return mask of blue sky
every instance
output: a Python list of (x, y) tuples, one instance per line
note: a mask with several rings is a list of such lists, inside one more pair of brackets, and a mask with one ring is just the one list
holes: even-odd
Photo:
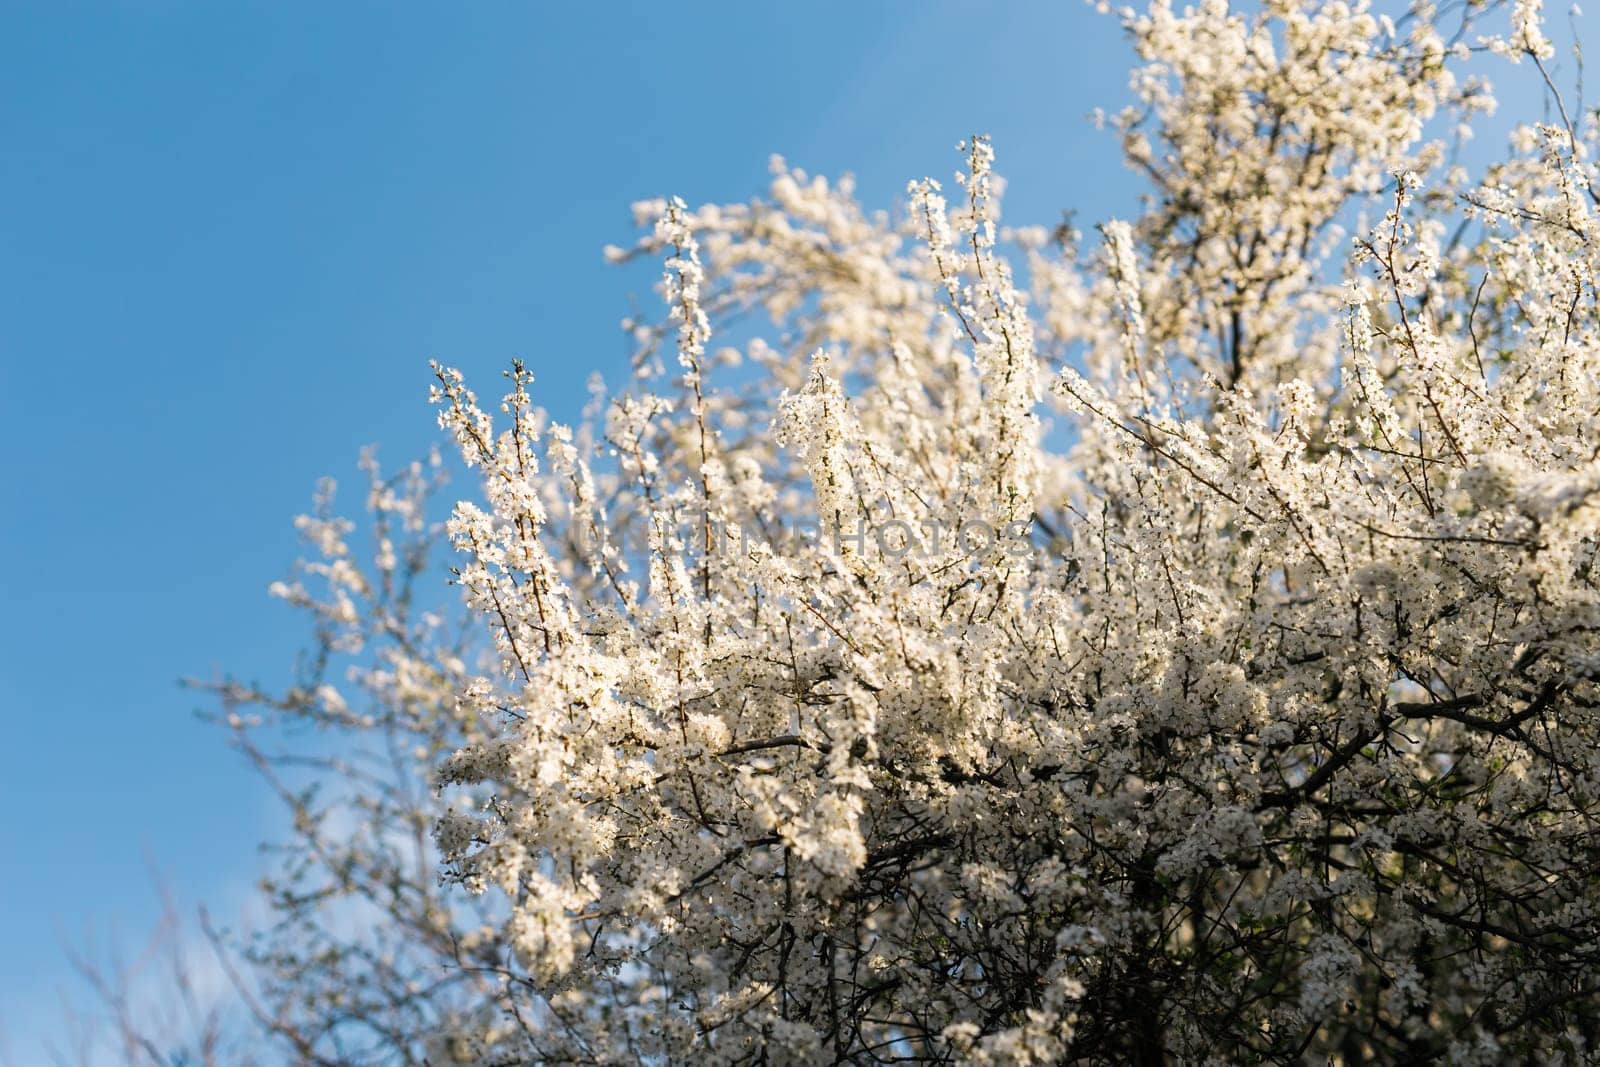
[(237, 907), (260, 864), (254, 844), (277, 826), (273, 806), (175, 681), (228, 671), (268, 682), (284, 677), (301, 634), (295, 617), (264, 594), (297, 552), (290, 521), (323, 473), (350, 479), (359, 447), (376, 441), (392, 463), (418, 456), (438, 437), (425, 401), (429, 357), (459, 365), (488, 393), (512, 357), (528, 361), (547, 407), (571, 418), (593, 369), (620, 378), (627, 350), (617, 323), (650, 280), (603, 264), (601, 246), (630, 239), (629, 203), (674, 192), (693, 202), (746, 198), (763, 190), (771, 152), (816, 172), (854, 172), (869, 203), (890, 206), (910, 178), (953, 171), (956, 139), (977, 131), (994, 135), (1013, 221), (1054, 223), (1066, 207), (1090, 222), (1131, 206), (1136, 184), (1119, 166), (1114, 139), (1084, 121), (1091, 108), (1124, 102), (1129, 56), (1114, 22), (1079, 4), (859, 3), (637, 5), (145, 2), (0, 4), (0, 429), (7, 463), (0, 481), (0, 711), (7, 731), (0, 761), (0, 1014), (17, 1064), (41, 1062), (40, 1037), (59, 1034), (55, 995), (74, 986), (59, 946), (93, 928), (137, 942), (155, 918), (150, 859), (184, 899)]
[(59, 1033), (54, 991), (73, 988), (59, 945), (93, 928), (137, 943), (155, 916), (148, 856), (186, 899), (238, 906), (260, 864), (254, 843), (276, 826), (273, 806), (175, 680), (225, 670), (269, 682), (284, 677), (300, 636), (296, 617), (264, 595), (297, 551), (291, 524), (320, 475), (352, 476), (359, 447), (375, 441), (392, 462), (419, 455), (438, 437), (425, 399), (430, 357), (460, 365), (489, 393), (512, 356), (528, 360), (548, 407), (571, 417), (592, 369), (620, 376), (626, 347), (617, 323), (651, 279), (604, 265), (601, 247), (630, 239), (632, 201), (673, 192), (695, 202), (761, 193), (771, 152), (818, 172), (854, 171), (866, 199), (887, 207), (912, 177), (954, 171), (958, 137), (990, 131), (1013, 183), (1013, 218), (1050, 223), (1067, 207), (1127, 201), (1112, 139), (1082, 121), (1090, 107), (1122, 99), (1126, 61), (1115, 24), (1067, 3), (979, 16), (970, 4), (501, 5), (341, 3), (57, 3), (2, 7), (0, 125), (6, 143), (0, 183), (0, 426), (5, 448), (0, 633), (0, 857), (0, 1013), (18, 1064), (39, 1062), (38, 1036)]

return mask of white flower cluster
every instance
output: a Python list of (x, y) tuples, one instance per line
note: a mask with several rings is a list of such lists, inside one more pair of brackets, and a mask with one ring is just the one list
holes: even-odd
[[(675, 395), (618, 397), (606, 422), (608, 448), (574, 456), (563, 428), (561, 469), (604, 470), (578, 495), (568, 474), (537, 481), (539, 432), (519, 367), (500, 436), (453, 372), (441, 371), (442, 421), (484, 473), (490, 512), (463, 505), (453, 526), (469, 603), (487, 618), (503, 662), (463, 697), (505, 732), (448, 760), (439, 782), (492, 789), (472, 828), (453, 815), (438, 834), (453, 879), (507, 894), (512, 965), (537, 993), (527, 1055), (543, 1062), (1223, 1062), (1285, 1062), (1309, 1055), (1392, 1062), (1474, 1055), (1589, 1057), (1598, 1031), (1600, 858), (1600, 597), (1594, 565), (1600, 513), (1600, 322), (1593, 166), (1569, 131), (1544, 126), (1528, 152), (1469, 187), (1421, 137), (1431, 115), (1485, 108), (1480, 89), (1457, 89), (1459, 52), (1422, 7), (1404, 34), (1361, 4), (1275, 2), (1251, 16), (1214, 1), (1178, 15), (1161, 0), (1127, 22), (1145, 62), (1134, 82), (1149, 108), (1123, 120), (1127, 152), (1159, 194), (1145, 218), (1106, 224), (1103, 260), (1021, 234), (1040, 310), (1032, 313), (1001, 250), (992, 148), (974, 137), (954, 208), (931, 179), (912, 184), (904, 223), (860, 212), (849, 188), (777, 167), (770, 201), (692, 210), (672, 200), (639, 251), (661, 251), (682, 376)], [(953, 515), (1032, 523), (1036, 552), (885, 556), (826, 541), (779, 553), (767, 535), (785, 523), (926, 522)], [(717, 384), (706, 346), (719, 316), (764, 307), (785, 343), (752, 342), (740, 358), (761, 371)], [(647, 552), (605, 554), (564, 537), (598, 499), (613, 527), (650, 530)], [(1062, 454), (1040, 443), (1041, 381), (1049, 375), (1076, 442)], [(1362, 202), (1381, 208), (1334, 286), (1340, 220)], [(1506, 48), (1541, 57), (1536, 5), (1518, 5)], [(736, 528), (735, 552), (672, 531)]]
[[(649, 233), (627, 253), (664, 258), (665, 323), (633, 322), (640, 381), (566, 428), (533, 406), (531, 373), (519, 363), (498, 415), (484, 409), (456, 372), (437, 367), (439, 417), (483, 487), (448, 523), (464, 604), (493, 647), (478, 661), (408, 620), (392, 587), (416, 555), (380, 536), (375, 577), (349, 563), (350, 528), (325, 515), (306, 521), (328, 597), (283, 586), (342, 650), (386, 649), (363, 702), (317, 678), (293, 705), (345, 722), (360, 702), (449, 720), (417, 752), (441, 792), (415, 809), (445, 860), (447, 887), (423, 887), (374, 848), (323, 853), (392, 879), (391, 905), (462, 981), (421, 1016), (371, 1008), (411, 1062), (663, 1063), (1590, 1062), (1600, 1053), (1600, 292), (1593, 117), (1527, 128), (1505, 163), (1470, 183), (1425, 136), (1438, 116), (1466, 122), (1493, 102), (1464, 71), (1475, 3), (1451, 26), (1424, 3), (1393, 20), (1357, 0), (1272, 0), (1253, 8), (1157, 1), (1124, 21), (1141, 59), (1133, 84), (1143, 106), (1115, 122), (1153, 194), (1142, 217), (1103, 225), (1104, 249), (1081, 254), (1073, 232), (1003, 231), (990, 142), (972, 137), (951, 202), (932, 179), (912, 183), (904, 216), (864, 212), (852, 188), (775, 163), (766, 198), (692, 209), (677, 199), (639, 205)], [(927, 551), (893, 554), (830, 538), (778, 545), (795, 525), (917, 529), (968, 520), (1029, 531), (1030, 552), (947, 536)], [(1489, 51), (1545, 60), (1538, 4), (1518, 1)], [(773, 328), (741, 322), (738, 348), (713, 348), (721, 323), (754, 310)], [(383, 515), (412, 516), (377, 489)]]

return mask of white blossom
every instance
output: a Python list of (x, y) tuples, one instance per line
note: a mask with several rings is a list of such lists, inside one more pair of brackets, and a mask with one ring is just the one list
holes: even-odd
[[(1600, 302), (1592, 121), (1529, 126), (1503, 162), (1471, 182), (1428, 137), (1436, 117), (1468, 124), (1492, 105), (1460, 51), (1479, 4), (1447, 17), (1422, 4), (1401, 20), (1357, 2), (1276, 0), (1256, 8), (1158, 1), (1122, 17), (1137, 52), (1136, 108), (1109, 120), (1152, 195), (1140, 216), (1103, 225), (1103, 248), (1079, 254), (1073, 232), (1005, 231), (990, 140), (966, 139), (957, 182), (913, 181), (903, 214), (866, 212), (848, 179), (830, 182), (775, 159), (767, 195), (739, 205), (642, 202), (636, 255), (664, 260), (662, 323), (630, 320), (640, 375), (574, 426), (556, 426), (533, 404), (534, 376), (519, 362), (496, 412), (453, 369), (435, 367), (439, 422), (479, 481), (443, 529), (476, 648), (453, 647), (397, 593), (418, 535), (419, 494), (375, 490), (368, 503), (386, 525), (365, 568), (326, 498), (300, 529), (319, 557), (273, 594), (312, 614), (329, 648), (374, 660), (342, 683), (315, 677), (275, 707), (347, 725), (373, 704), (438, 791), (408, 809), (399, 786), (356, 801), (434, 835), (421, 881), (380, 841), (338, 842), (303, 804), (306, 868), (384, 886), (393, 925), (462, 983), (423, 1012), (366, 1006), (436, 1062), (735, 1063), (1584, 1062), (1596, 1032), (1600, 871), (1600, 588)], [(1547, 59), (1537, 2), (1517, 0), (1500, 53)]]

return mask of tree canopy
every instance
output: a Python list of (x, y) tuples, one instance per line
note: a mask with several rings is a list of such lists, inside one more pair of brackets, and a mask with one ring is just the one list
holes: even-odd
[[(500, 405), (482, 405), (458, 372), (436, 367), (438, 419), (477, 482), (441, 529), (428, 516), (434, 467), (371, 474), (365, 545), (329, 507), (301, 521), (314, 558), (276, 591), (315, 619), (317, 646), (288, 694), (221, 683), (222, 717), (297, 815), (267, 896), (277, 923), (246, 943), (236, 973), (261, 1036), (303, 1063), (1583, 1063), (1600, 1054), (1600, 613), (1600, 242), (1593, 114), (1563, 101), (1535, 0), (1492, 15), (1477, 3), (1387, 16), (1342, 0), (1172, 6), (1122, 14), (1136, 53), (1135, 106), (1109, 120), (1149, 191), (1141, 214), (1098, 231), (1004, 227), (991, 142), (970, 137), (954, 185), (917, 180), (893, 212), (864, 210), (853, 189), (775, 161), (766, 195), (734, 205), (640, 204), (645, 236), (618, 256), (663, 259), (666, 317), (633, 323), (639, 376), (566, 427), (539, 410), (533, 372), (517, 364)], [(1548, 83), (1550, 119), (1517, 128), (1505, 161), (1472, 175), (1455, 162), (1449, 142), (1493, 104), (1478, 71), (1495, 62)], [(268, 745), (284, 721), (315, 722), (347, 734), (350, 748), (282, 753)], [(452, 545), (457, 609), (428, 562), (437, 537)]]

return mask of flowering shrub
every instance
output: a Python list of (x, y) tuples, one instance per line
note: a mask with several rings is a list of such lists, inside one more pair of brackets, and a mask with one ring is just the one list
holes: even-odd
[[(447, 523), (465, 608), (493, 645), (481, 663), (408, 614), (394, 583), (407, 566), (381, 530), (371, 574), (353, 567), (340, 525), (313, 519), (329, 595), (282, 589), (320, 619), (332, 649), (377, 641), (376, 665), (355, 675), (406, 747), (393, 766), (399, 782), (427, 767), (439, 800), (397, 788), (353, 795), (385, 834), (297, 852), (339, 898), (361, 896), (398, 950), (449, 964), (427, 980), (328, 934), (336, 984), (311, 979), (313, 951), (286, 938), (265, 959), (284, 1008), (257, 1013), (309, 1061), (353, 1062), (323, 1042), (362, 1026), (372, 1061), (447, 1063), (989, 1063), (1592, 1062), (1600, 1047), (1600, 604), (1594, 563), (1600, 523), (1600, 247), (1591, 114), (1519, 129), (1510, 159), (1472, 180), (1429, 134), (1489, 108), (1487, 86), (1461, 73), (1476, 49), (1546, 70), (1537, 2), (1519, 0), (1499, 36), (1417, 6), (1395, 21), (1358, 3), (1272, 0), (1247, 13), (1214, 0), (1180, 13), (1161, 0), (1123, 18), (1138, 53), (1137, 107), (1112, 120), (1152, 193), (1139, 219), (1106, 223), (1093, 249), (1070, 231), (1002, 230), (991, 144), (973, 137), (954, 188), (915, 181), (900, 214), (865, 213), (852, 190), (775, 162), (768, 196), (736, 206), (640, 205), (654, 230), (619, 257), (663, 256), (666, 325), (637, 322), (639, 381), (569, 428), (535, 407), (533, 373), (517, 364), (498, 410), (485, 409), (457, 372), (436, 367), (439, 419), (483, 487)], [(288, 704), (319, 717), (356, 715), (318, 681)], [(425, 533), (411, 502), (378, 479), (374, 506)], [(286, 913), (321, 923), (327, 898), (284, 891)], [(718, 346), (720, 324), (751, 310), (771, 324)], [(434, 886), (418, 826), (431, 821), (447, 884)]]

